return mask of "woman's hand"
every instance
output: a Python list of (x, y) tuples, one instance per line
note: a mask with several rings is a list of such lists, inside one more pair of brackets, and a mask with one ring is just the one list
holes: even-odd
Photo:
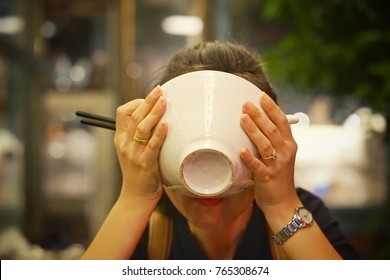
[(259, 155), (258, 157), (252, 154), (245, 148), (241, 150), (241, 158), (249, 169), (252, 171), (254, 178), (254, 190), (256, 202), (265, 214), (285, 209), (292, 215), (294, 208), (301, 205), (295, 190), (294, 179), (294, 172), (295, 158), (297, 150), (297, 145), (292, 135), (290, 127), (285, 114), (267, 94), (263, 94), (260, 101), (260, 105), (264, 110), (264, 112), (260, 111), (254, 104), (247, 102), (243, 105), (243, 114), (241, 118), (241, 125), (248, 136), (257, 148)]
[(126, 195), (136, 195), (142, 198), (150, 199), (158, 201), (162, 193), (162, 185), (159, 172), (158, 160), (160, 149), (167, 133), (167, 123), (163, 121), (158, 124), (159, 121), (166, 109), (166, 99), (163, 97), (161, 88), (158, 86), (152, 90), (150, 94), (144, 99), (136, 99), (118, 107), (116, 117), (116, 131), (114, 141), (123, 177), (123, 182), (121, 196)]
[(167, 133), (167, 122), (159, 122), (166, 108), (166, 101), (162, 94), (160, 87), (156, 87), (145, 99), (137, 99), (118, 107), (116, 118), (116, 130), (114, 141), (123, 177), (123, 182), (120, 195), (91, 244), (83, 255), (81, 259), (128, 259), (133, 253), (147, 225), (151, 214), (162, 194), (162, 184), (160, 179), (158, 161), (159, 152)]

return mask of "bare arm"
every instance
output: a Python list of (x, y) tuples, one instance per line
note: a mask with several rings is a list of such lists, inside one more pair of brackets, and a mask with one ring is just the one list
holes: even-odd
[(82, 259), (129, 259), (138, 243), (148, 223), (149, 218), (158, 200), (154, 200), (146, 201), (139, 197), (134, 196), (126, 198), (120, 197), (115, 204), (92, 242), (82, 257)]
[[(119, 107), (117, 111), (116, 124), (116, 131), (114, 141), (123, 177), (123, 181), (120, 195), (91, 244), (82, 257), (82, 259), (129, 259), (133, 253), (148, 223), (151, 214), (161, 197), (162, 191), (162, 185), (159, 172), (158, 161), (159, 153), (167, 132), (167, 124), (159, 121), (166, 108), (166, 102), (159, 87), (157, 87), (145, 98), (131, 101)], [(134, 141), (135, 137), (146, 141)]]
[[(326, 237), (316, 222), (314, 221), (313, 225), (299, 230), (281, 245), (276, 244), (272, 238), (269, 239), (271, 250), (275, 259), (297, 259), (306, 260), (310, 259), (321, 260), (334, 260), (341, 259), (341, 257)], [(281, 230), (291, 219), (294, 211), (289, 207), (286, 207), (286, 211), (281, 211), (279, 206), (279, 211), (272, 211), (271, 214), (267, 214), (266, 218), (270, 229), (270, 236)], [(302, 204), (298, 202), (297, 206), (301, 206)]]
[[(262, 211), (265, 216), (271, 235), (280, 231), (292, 218), (295, 208), (303, 205), (295, 191), (294, 178), (294, 168), (297, 145), (293, 137), (285, 114), (270, 97), (264, 94), (259, 102), (265, 112), (261, 112), (257, 107), (250, 103), (244, 104), (241, 125), (258, 150), (259, 156), (252, 155), (247, 149), (242, 149), (241, 158), (253, 173), (255, 184), (254, 190), (256, 203)], [(312, 226), (299, 230), (282, 245), (277, 245), (274, 241), (270, 240), (271, 249), (275, 258), (290, 259), (340, 259), (340, 256), (330, 243), (315, 221)]]

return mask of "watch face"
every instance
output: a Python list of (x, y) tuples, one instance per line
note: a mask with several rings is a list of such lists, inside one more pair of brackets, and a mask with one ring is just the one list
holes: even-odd
[(305, 208), (299, 208), (298, 210), (298, 214), (300, 218), (301, 218), (303, 222), (307, 224), (311, 224), (313, 220), (313, 218), (311, 212), (310, 212)]

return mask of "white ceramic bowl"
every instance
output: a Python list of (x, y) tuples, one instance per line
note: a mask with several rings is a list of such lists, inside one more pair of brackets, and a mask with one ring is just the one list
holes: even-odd
[(259, 100), (263, 92), (253, 84), (239, 76), (224, 72), (208, 70), (187, 73), (174, 78), (161, 86), (168, 105), (165, 114), (161, 117), (168, 122), (169, 130), (160, 154), (160, 169), (163, 182), (166, 186), (182, 186), (194, 194), (201, 196), (215, 196), (227, 192), (238, 192), (252, 185), (252, 175), (241, 160), (238, 151), (243, 147), (247, 147), (252, 153), (257, 154), (256, 149), (240, 125), (240, 117), (242, 113), (242, 106), (245, 101), (250, 101), (260, 108)]

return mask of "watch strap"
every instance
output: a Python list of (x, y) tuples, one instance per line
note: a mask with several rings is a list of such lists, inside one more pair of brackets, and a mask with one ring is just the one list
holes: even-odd
[(306, 227), (307, 225), (311, 225), (312, 224), (307, 224), (303, 222), (299, 216), (297, 214), (299, 208), (295, 208), (295, 213), (291, 221), (281, 230), (272, 236), (272, 237), (277, 244), (281, 245), (286, 241), (296, 232), (300, 229)]

